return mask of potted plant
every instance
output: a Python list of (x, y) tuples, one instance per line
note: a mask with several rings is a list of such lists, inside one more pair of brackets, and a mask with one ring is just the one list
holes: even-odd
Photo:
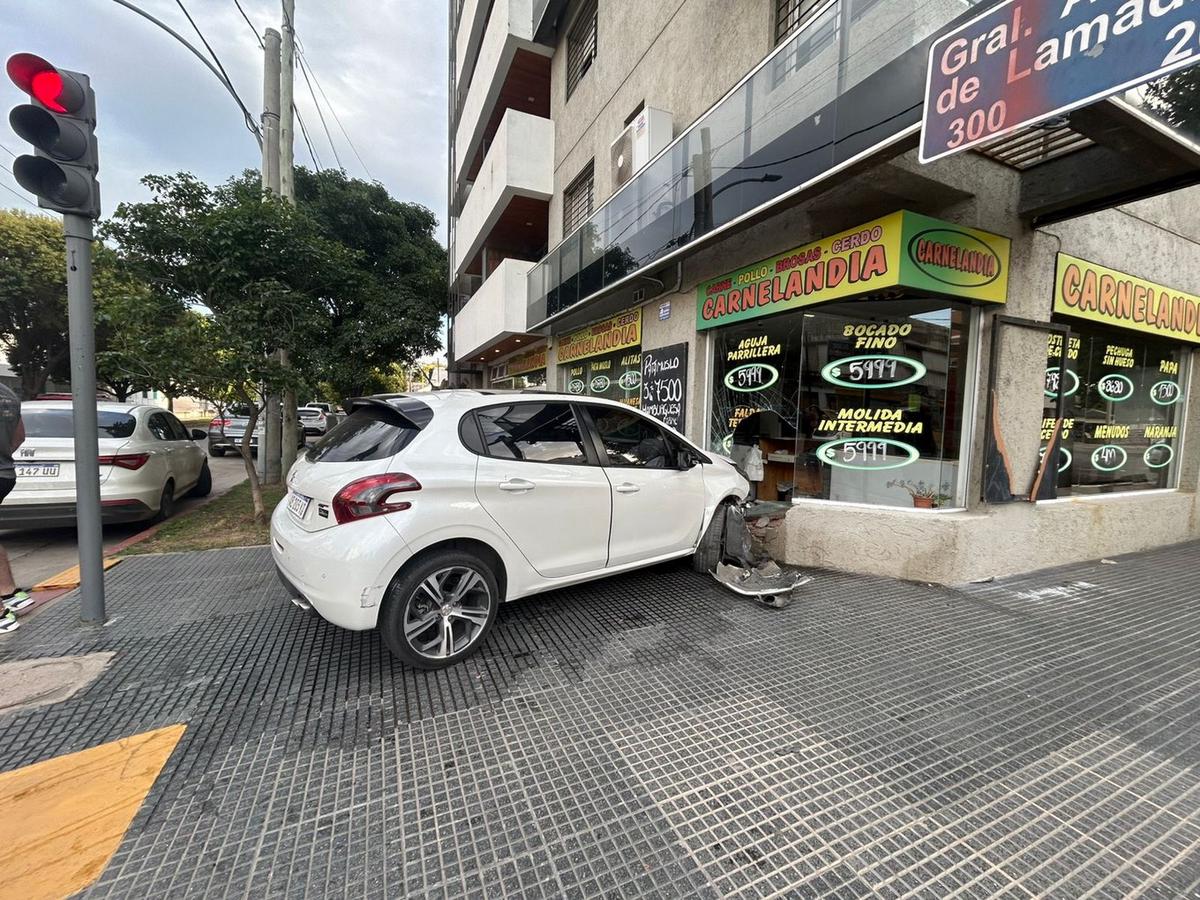
[(936, 508), (951, 500), (948, 481), (938, 485), (921, 481), (914, 482), (910, 480), (898, 479), (887, 482), (887, 488), (897, 487), (906, 490), (912, 499), (913, 506), (917, 508)]

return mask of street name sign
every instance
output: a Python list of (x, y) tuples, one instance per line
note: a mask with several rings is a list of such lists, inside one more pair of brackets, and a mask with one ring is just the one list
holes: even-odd
[(1200, 0), (1004, 0), (934, 41), (930, 49), (920, 150), (920, 162), (928, 163), (1070, 111), (1200, 62)]

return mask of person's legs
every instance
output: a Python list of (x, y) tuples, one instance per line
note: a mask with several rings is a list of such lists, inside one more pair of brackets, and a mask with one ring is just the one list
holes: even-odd
[[(13, 630), (17, 627), (15, 613), (32, 604), (33, 600), (26, 591), (18, 589), (14, 580), (8, 555), (4, 548), (0, 545), (0, 617), (0, 633)], [(15, 479), (5, 478), (0, 480), (0, 503), (7, 496), (15, 484)]]
[(4, 548), (0, 545), (0, 597), (6, 597), (12, 595), (17, 589), (12, 573), (9, 558)]

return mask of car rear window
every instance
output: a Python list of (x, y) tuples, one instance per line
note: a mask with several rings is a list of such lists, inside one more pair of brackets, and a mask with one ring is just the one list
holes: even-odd
[(316, 418), (321, 414), (321, 410), (306, 408), (302, 408), (298, 410), (299, 418)]
[[(27, 437), (36, 438), (72, 438), (74, 433), (72, 409), (23, 409), (21, 414)], [(127, 438), (133, 435), (136, 425), (136, 419), (128, 413), (105, 411), (97, 411), (98, 438)]]
[(311, 462), (344, 462), (377, 460), (395, 455), (411, 442), (421, 429), (412, 427), (401, 415), (380, 406), (373, 405), (359, 408), (310, 448), (305, 457)]

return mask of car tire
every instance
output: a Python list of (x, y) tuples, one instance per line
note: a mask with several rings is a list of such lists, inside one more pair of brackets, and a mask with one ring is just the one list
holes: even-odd
[(190, 496), (202, 498), (207, 496), (211, 493), (212, 487), (212, 478), (210, 468), (206, 459), (202, 465), (198, 480), (190, 492)]
[(209, 447), (209, 454), (214, 457), (219, 458), (224, 457), (226, 452), (223, 448)]
[(174, 495), (174, 484), (173, 480), (168, 480), (163, 489), (160, 499), (160, 505), (158, 510), (152, 520), (156, 523), (163, 522), (170, 518), (174, 511), (175, 502)]
[(718, 505), (702, 537), (692, 558), (693, 571), (700, 573), (709, 573), (713, 571), (721, 560), (725, 528), (726, 512), (730, 504), (726, 501)]
[[(473, 554), (455, 550), (436, 551), (402, 569), (389, 587), (378, 624), (384, 643), (394, 656), (413, 667), (423, 669), (440, 669), (455, 664), (473, 653), (481, 646), (494, 624), (501, 601), (496, 577), (491, 565)], [(465, 577), (470, 585), (465, 595), (454, 599)], [(447, 653), (444, 628), (448, 621), (450, 629), (450, 649)], [(448, 618), (442, 611), (448, 606), (452, 612)], [(443, 600), (439, 608), (434, 592)]]

